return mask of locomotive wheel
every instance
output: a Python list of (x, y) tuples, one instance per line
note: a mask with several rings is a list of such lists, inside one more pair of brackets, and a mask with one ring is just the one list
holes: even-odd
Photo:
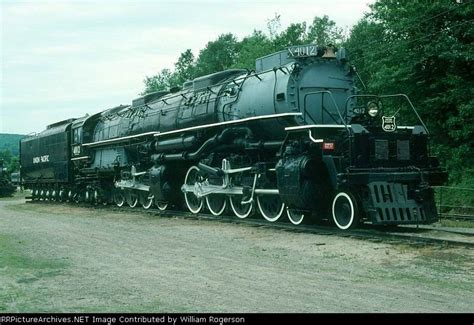
[(149, 193), (150, 192), (145, 192), (141, 191), (140, 194), (140, 201), (143, 208), (147, 210), (151, 208), (153, 206), (154, 200), (154, 196)]
[(344, 230), (356, 227), (358, 223), (358, 207), (357, 202), (353, 196), (349, 193), (344, 191), (339, 191), (335, 196), (332, 203), (332, 214), (333, 220), (336, 225), (339, 229)]
[(155, 204), (160, 211), (165, 211), (167, 209), (168, 205), (168, 203), (166, 202), (157, 202), (159, 201), (155, 202)]
[(287, 208), (286, 210), (287, 214), (289, 220), (292, 224), (297, 225), (301, 224), (303, 222), (305, 215), (305, 214), (295, 210)]
[(207, 196), (206, 197), (206, 203), (207, 207), (213, 216), (220, 216), (225, 210), (227, 203), (226, 196), (222, 194), (211, 194)]
[(281, 200), (278, 195), (264, 195), (260, 196), (257, 196), (257, 202), (259, 211), (266, 220), (270, 222), (274, 222), (278, 220), (284, 212), (285, 206)]
[(125, 202), (125, 198), (123, 192), (119, 190), (116, 190), (113, 195), (113, 200), (115, 204), (119, 207), (121, 207), (123, 206)]
[(125, 194), (127, 205), (128, 203), (129, 207), (134, 208), (137, 206), (139, 198), (136, 192), (134, 191), (127, 191), (127, 193)]
[[(185, 192), (184, 195), (187, 208), (193, 213), (195, 214), (199, 213), (202, 209), (204, 202), (202, 198), (198, 198), (194, 193), (190, 192)], [(194, 185), (196, 182), (201, 181), (201, 177), (199, 174), (199, 169), (195, 166), (191, 166), (188, 171), (185, 178), (185, 185)]]
[(254, 205), (253, 203), (245, 204), (241, 203), (242, 199), (242, 195), (231, 195), (233, 196), (229, 196), (230, 203), (232, 210), (237, 217), (241, 219), (247, 218), (247, 217), (253, 213), (254, 209), (253, 210)]

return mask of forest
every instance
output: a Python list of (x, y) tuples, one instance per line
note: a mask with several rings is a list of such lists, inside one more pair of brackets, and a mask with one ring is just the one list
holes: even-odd
[(0, 134), (0, 158), (3, 162), (3, 167), (7, 169), (7, 173), (15, 172), (19, 170), (19, 142), (23, 135), (15, 134)]
[(143, 94), (182, 85), (187, 80), (226, 69), (237, 68), (254, 69), (255, 59), (283, 49), (289, 46), (301, 44), (333, 45), (346, 48), (351, 64), (355, 66), (363, 82), (357, 87), (367, 94), (393, 94), (402, 93), (408, 95), (430, 130), (432, 154), (439, 156), (443, 164), (449, 171), (450, 183), (474, 188), (474, 133), (474, 67), (473, 63), (474, 53), (473, 41), (474, 37), (474, 8), (471, 1), (464, 0), (420, 1), (405, 1), (379, 0), (370, 6), (370, 10), (349, 30), (345, 30), (327, 16), (316, 16), (310, 24), (303, 22), (294, 22), (285, 29), (281, 28), (281, 14), (267, 20), (267, 31), (257, 30), (240, 40), (231, 33), (223, 34), (212, 40), (196, 55), (189, 49), (181, 53), (173, 67), (161, 70), (158, 74), (145, 77)]

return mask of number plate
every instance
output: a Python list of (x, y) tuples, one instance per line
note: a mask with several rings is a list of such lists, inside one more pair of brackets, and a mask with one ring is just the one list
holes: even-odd
[(317, 46), (315, 45), (303, 45), (299, 46), (295, 46), (288, 48), (288, 57), (291, 58), (306, 57), (313, 56), (317, 56)]

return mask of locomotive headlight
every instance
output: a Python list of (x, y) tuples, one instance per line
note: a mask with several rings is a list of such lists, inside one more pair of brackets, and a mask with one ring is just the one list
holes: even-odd
[(378, 115), (379, 111), (379, 106), (374, 102), (369, 102), (367, 106), (367, 111), (370, 117), (376, 117)]

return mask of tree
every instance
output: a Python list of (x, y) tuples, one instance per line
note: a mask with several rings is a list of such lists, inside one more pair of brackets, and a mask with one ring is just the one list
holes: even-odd
[(472, 2), (454, 2), (450, 1), (428, 2), (400, 2), (395, 7), (392, 0), (379, 0), (371, 6), (371, 10), (352, 30), (350, 38), (346, 44), (351, 54), (351, 61), (355, 63), (360, 74), (366, 78), (369, 91), (376, 93), (406, 93), (412, 100), (431, 131), (432, 138), (436, 144), (434, 148), (445, 160), (453, 181), (459, 180), (462, 175), (474, 165), (474, 127), (473, 64), (474, 50), (473, 46), (474, 28), (471, 22), (474, 11)]
[(255, 29), (251, 36), (244, 37), (240, 43), (233, 34), (229, 33), (220, 35), (216, 40), (208, 42), (203, 50), (202, 49), (196, 59), (190, 49), (182, 53), (175, 64), (173, 70), (163, 69), (157, 75), (144, 78), (145, 89), (143, 94), (161, 90), (166, 90), (173, 87), (182, 85), (186, 80), (191, 80), (197, 77), (231, 68), (243, 68), (251, 70), (255, 68), (255, 60), (270, 53), (279, 51), (291, 46), (315, 42), (319, 45), (338, 44), (342, 41), (342, 32), (328, 16), (315, 17), (312, 24), (308, 28), (305, 22), (292, 24), (281, 32), (281, 15), (275, 14), (274, 18), (267, 20), (268, 35)]
[(256, 58), (262, 57), (272, 52), (274, 48), (274, 44), (270, 40), (263, 32), (254, 30), (253, 34), (244, 38), (239, 44), (236, 60), (232, 68), (242, 68), (251, 70), (255, 68), (255, 62)]
[(172, 74), (170, 70), (168, 69), (163, 69), (159, 74), (151, 77), (146, 76), (144, 80), (145, 88), (145, 89), (142, 95), (157, 91), (161, 91), (169, 89), (171, 86), (171, 80)]
[(344, 41), (343, 33), (342, 28), (336, 26), (336, 23), (332, 20), (330, 20), (328, 16), (324, 15), (323, 17), (314, 17), (312, 24), (309, 26), (306, 41), (317, 44), (319, 46), (326, 46), (332, 44), (338, 46)]
[(188, 80), (193, 79), (195, 75), (195, 67), (194, 56), (190, 48), (181, 54), (178, 60), (175, 64), (175, 70), (173, 74), (176, 80), (173, 80), (173, 83), (181, 84)]
[(229, 33), (220, 35), (215, 41), (208, 42), (205, 48), (201, 50), (196, 61), (196, 76), (200, 76), (224, 70), (229, 68), (236, 62), (238, 43), (236, 38), (233, 34)]
[(306, 23), (305, 22), (301, 23), (295, 23), (291, 24), (288, 28), (279, 34), (275, 36), (273, 41), (275, 50), (281, 50), (290, 46), (303, 44), (307, 42), (306, 31)]
[(18, 156), (13, 155), (9, 149), (5, 149), (2, 151), (0, 151), (0, 159), (3, 163), (3, 168), (5, 168), (8, 175), (19, 170), (19, 160)]

